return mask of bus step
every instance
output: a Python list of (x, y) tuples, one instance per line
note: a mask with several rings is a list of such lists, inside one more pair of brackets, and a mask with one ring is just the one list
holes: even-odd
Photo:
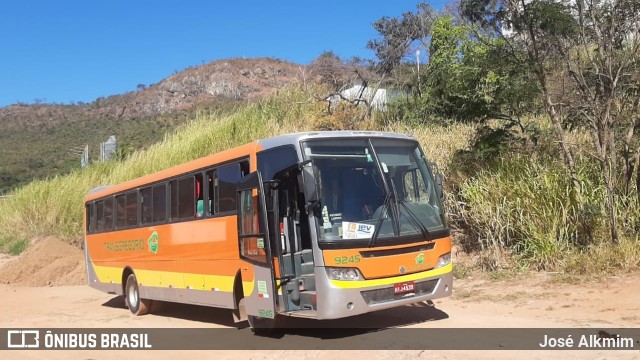
[(317, 311), (315, 310), (299, 310), (295, 311), (290, 311), (282, 314), (289, 316), (305, 318), (310, 318), (312, 319), (317, 318)]
[(300, 303), (300, 307), (303, 309), (312, 310), (316, 310), (317, 308), (317, 302), (316, 291), (305, 291), (300, 293), (301, 299)]
[(305, 249), (300, 252), (302, 258), (302, 262), (304, 263), (309, 262), (313, 262), (313, 256), (312, 249)]
[(311, 290), (315, 291), (316, 290), (315, 281), (315, 275), (311, 274), (305, 274), (300, 276), (299, 283), (299, 287), (301, 291), (307, 291)]
[(314, 274), (315, 271), (314, 264), (313, 262), (303, 262), (301, 265), (301, 274)]

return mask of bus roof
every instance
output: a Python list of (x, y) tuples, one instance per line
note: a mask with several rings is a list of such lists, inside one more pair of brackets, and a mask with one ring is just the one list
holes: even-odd
[(388, 138), (408, 140), (416, 140), (408, 135), (389, 132), (367, 131), (351, 131), (341, 130), (339, 131), (324, 131), (304, 132), (288, 134), (260, 140), (257, 142), (265, 149), (291, 144), (296, 145), (305, 140), (323, 138), (327, 139), (339, 137), (349, 138), (358, 137), (373, 137)]
[(85, 202), (100, 198), (112, 194), (144, 186), (164, 179), (173, 177), (196, 170), (235, 159), (241, 158), (260, 151), (286, 145), (296, 145), (305, 140), (322, 138), (331, 139), (339, 137), (348, 138), (361, 137), (366, 138), (371, 137), (388, 138), (408, 140), (416, 140), (406, 135), (388, 132), (360, 131), (342, 131), (326, 131), (304, 132), (288, 134), (259, 140), (240, 146), (210, 155), (163, 170), (134, 179), (112, 186), (102, 186), (91, 190), (85, 197)]

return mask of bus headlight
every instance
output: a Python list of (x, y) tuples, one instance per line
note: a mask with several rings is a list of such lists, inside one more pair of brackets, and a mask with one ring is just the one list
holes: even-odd
[(363, 280), (363, 277), (360, 272), (357, 268), (335, 268), (327, 267), (325, 269), (330, 280), (349, 280), (353, 281), (358, 280)]
[(435, 267), (435, 268), (439, 268), (443, 267), (447, 265), (451, 262), (451, 253), (449, 252), (439, 257), (438, 261)]

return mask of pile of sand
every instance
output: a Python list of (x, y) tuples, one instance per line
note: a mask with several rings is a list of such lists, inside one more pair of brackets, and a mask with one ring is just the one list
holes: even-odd
[(19, 256), (7, 262), (0, 267), (0, 283), (25, 286), (44, 286), (77, 285), (86, 284), (84, 252), (54, 237), (49, 237), (37, 241)]

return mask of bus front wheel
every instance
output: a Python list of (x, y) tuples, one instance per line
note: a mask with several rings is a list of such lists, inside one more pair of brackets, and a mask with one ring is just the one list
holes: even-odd
[(125, 287), (125, 303), (131, 312), (133, 314), (137, 316), (143, 315), (148, 313), (151, 304), (151, 300), (147, 299), (141, 299), (139, 291), (138, 284), (135, 274), (130, 274), (127, 279)]

